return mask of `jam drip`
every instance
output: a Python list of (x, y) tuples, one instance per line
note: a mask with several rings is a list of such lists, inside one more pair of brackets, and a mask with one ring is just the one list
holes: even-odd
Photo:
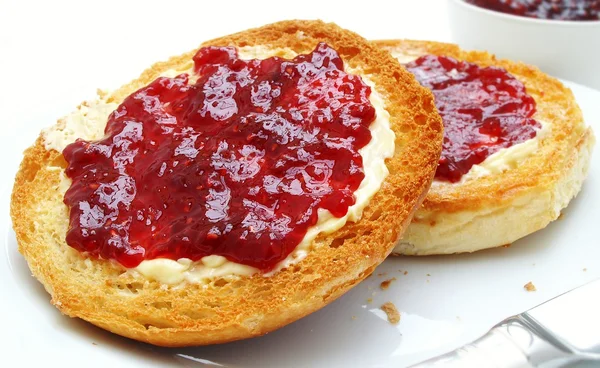
[(443, 56), (425, 55), (406, 65), (407, 69), (414, 74), (418, 81), (433, 92), (436, 106), (443, 120), (444, 128), (443, 150), (435, 176), (439, 180), (456, 182), (474, 166), (484, 161), (487, 157), (501, 149), (506, 148), (535, 137), (540, 124), (532, 118), (536, 110), (535, 100), (527, 94), (524, 85), (505, 70), (497, 67), (488, 67), (482, 68), (474, 64)]
[(369, 102), (370, 88), (358, 77), (344, 72), (342, 60), (334, 49), (321, 42), (312, 53), (300, 55), (291, 60), (274, 57), (263, 60), (241, 60), (234, 47), (208, 47), (200, 49), (194, 57), (196, 83), (189, 83), (190, 75), (182, 74), (174, 78), (161, 77), (127, 97), (109, 118), (103, 139), (93, 142), (78, 140), (65, 148), (63, 153), (68, 163), (66, 173), (73, 181), (63, 200), (70, 209), (70, 226), (66, 239), (70, 246), (97, 257), (116, 260), (126, 267), (135, 267), (144, 259), (164, 258), (197, 260), (208, 255), (221, 255), (234, 262), (269, 270), (291, 253), (302, 240), (309, 227), (316, 224), (320, 208), (328, 210), (336, 217), (342, 217), (355, 201), (354, 194), (364, 177), (362, 158), (358, 151), (371, 140), (369, 125), (375, 120), (375, 109)]
[(467, 2), (487, 9), (509, 14), (542, 19), (557, 20), (582, 21), (587, 21), (600, 20), (600, 0), (466, 0)]

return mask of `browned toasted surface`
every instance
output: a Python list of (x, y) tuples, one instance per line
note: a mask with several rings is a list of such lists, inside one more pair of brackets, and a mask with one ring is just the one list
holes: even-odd
[[(219, 343), (261, 335), (285, 325), (328, 304), (367, 276), (388, 255), (408, 224), (415, 209), (423, 199), (430, 184), (440, 154), (442, 130), (441, 121), (435, 110), (432, 95), (418, 84), (391, 56), (352, 32), (318, 21), (284, 21), (206, 42), (202, 45), (264, 45), (271, 48), (288, 47), (299, 53), (308, 53), (322, 40), (338, 50), (345, 63), (355, 69), (359, 68), (375, 83), (377, 91), (384, 97), (392, 128), (396, 135), (396, 149), (394, 157), (386, 162), (390, 173), (379, 192), (375, 195), (358, 223), (348, 223), (340, 230), (330, 235), (320, 235), (306, 258), (297, 264), (270, 277), (256, 275), (235, 280), (216, 279), (208, 285), (186, 284), (170, 287), (154, 281), (136, 278), (113, 262), (87, 258), (66, 245), (63, 231), (48, 231), (50, 221), (61, 221), (64, 230), (68, 221), (68, 210), (62, 201), (60, 172), (66, 167), (61, 153), (45, 149), (42, 136), (26, 153), (15, 181), (10, 212), (20, 249), (33, 273), (43, 284), (52, 297), (52, 303), (68, 316), (81, 318), (117, 334), (158, 345), (177, 346)], [(181, 67), (190, 63), (195, 50), (154, 65), (138, 78), (107, 97), (108, 101), (118, 102), (168, 69)]]
[(486, 51), (464, 51), (456, 45), (429, 41), (399, 40), (384, 40), (373, 42), (383, 49), (417, 57), (428, 54), (449, 56), (461, 60), (477, 64), (482, 67), (497, 66), (504, 68), (525, 85), (527, 92), (536, 100), (537, 112), (534, 118), (553, 124), (551, 134), (542, 140), (540, 148), (536, 154), (526, 161), (516, 170), (511, 170), (465, 182), (460, 184), (439, 186), (429, 192), (422, 206), (423, 210), (432, 212), (441, 211), (447, 213), (463, 211), (472, 211), (504, 204), (519, 197), (553, 188), (560, 179), (569, 174), (576, 161), (579, 148), (583, 146), (587, 149), (592, 145), (588, 143), (594, 139), (591, 130), (584, 125), (582, 114), (571, 91), (558, 80), (543, 73), (536, 67), (522, 63), (498, 58)]

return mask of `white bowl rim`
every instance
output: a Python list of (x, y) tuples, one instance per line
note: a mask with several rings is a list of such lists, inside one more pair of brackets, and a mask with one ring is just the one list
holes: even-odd
[(544, 19), (521, 16), (491, 10), (468, 3), (464, 0), (449, 0), (449, 1), (473, 11), (482, 13), (512, 21), (525, 23), (538, 24), (547, 26), (549, 25), (575, 27), (596, 27), (600, 26), (600, 20), (586, 20), (584, 21)]

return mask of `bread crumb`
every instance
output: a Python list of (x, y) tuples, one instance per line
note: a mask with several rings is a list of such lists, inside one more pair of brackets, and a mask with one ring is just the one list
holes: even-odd
[(533, 283), (532, 282), (528, 282), (528, 283), (524, 285), (524, 287), (528, 292), (532, 292), (537, 290)]
[(108, 91), (107, 90), (99, 89), (99, 87), (96, 91), (97, 96), (101, 99), (103, 99), (108, 95)]
[(586, 272), (587, 270), (587, 268), (583, 268), (583, 272)]
[(374, 301), (373, 300), (372, 298), (368, 298), (367, 301), (368, 304), (370, 304)]
[(384, 272), (382, 273), (377, 274), (377, 276), (382, 277), (382, 276), (386, 276), (388, 274)]
[(391, 302), (385, 302), (380, 308), (382, 311), (386, 313), (387, 317), (389, 323), (394, 324), (398, 324), (400, 320), (400, 314), (396, 308), (396, 306)]
[(380, 288), (383, 290), (387, 290), (392, 282), (396, 280), (395, 276), (394, 278), (388, 279), (380, 283)]
[(404, 273), (402, 274), (407, 275), (408, 273), (408, 271), (404, 271)]

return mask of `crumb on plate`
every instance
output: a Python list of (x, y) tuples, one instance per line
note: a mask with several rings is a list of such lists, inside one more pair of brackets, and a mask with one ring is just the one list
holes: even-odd
[(380, 283), (380, 288), (383, 290), (387, 290), (392, 282), (396, 280), (395, 276), (394, 278), (388, 279)]
[(385, 302), (380, 308), (382, 311), (386, 313), (387, 317), (389, 323), (394, 324), (398, 324), (400, 320), (400, 314), (395, 305), (391, 302)]
[(534, 284), (531, 281), (524, 285), (524, 287), (528, 292), (532, 292), (537, 290)]

